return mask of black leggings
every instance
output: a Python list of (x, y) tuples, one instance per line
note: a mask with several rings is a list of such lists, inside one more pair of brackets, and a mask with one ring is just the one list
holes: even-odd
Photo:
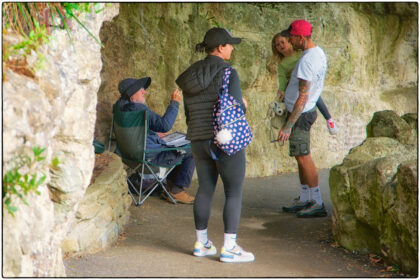
[(213, 160), (210, 153), (209, 140), (199, 141), (192, 141), (191, 146), (198, 176), (199, 186), (197, 194), (195, 198), (194, 207), (194, 213), (195, 225), (197, 230), (202, 230), (207, 228), (210, 215), (211, 203), (218, 178), (220, 174), (224, 186), (225, 200), (223, 215), (225, 233), (237, 233), (241, 213), (242, 193), (245, 171), (246, 162), (244, 149), (231, 156), (229, 156), (221, 151), (220, 160)]
[(326, 105), (321, 97), (320, 96), (316, 104), (316, 105), (321, 113), (324, 117), (327, 121), (328, 120), (332, 117), (331, 116), (328, 110)]

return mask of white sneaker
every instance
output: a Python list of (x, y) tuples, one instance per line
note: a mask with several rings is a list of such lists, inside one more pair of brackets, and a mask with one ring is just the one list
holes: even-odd
[(327, 127), (330, 134), (330, 135), (334, 135), (338, 133), (338, 131), (337, 127), (335, 123), (332, 119), (331, 119), (327, 121)]
[(198, 241), (196, 241), (194, 245), (193, 255), (201, 257), (202, 256), (215, 255), (217, 254), (217, 250), (213, 244), (209, 239), (205, 245)]
[(255, 260), (255, 258), (253, 254), (242, 249), (239, 245), (234, 245), (233, 249), (229, 249), (229, 250), (223, 247), (222, 247), (221, 251), (220, 260), (222, 262), (251, 262)]

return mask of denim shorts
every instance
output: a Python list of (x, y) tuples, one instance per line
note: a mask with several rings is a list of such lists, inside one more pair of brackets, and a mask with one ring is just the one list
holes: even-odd
[(314, 109), (307, 112), (301, 114), (301, 115), (296, 122), (292, 129), (291, 134), (289, 140), (289, 155), (294, 157), (297, 156), (301, 156), (310, 154), (310, 129), (317, 117), (317, 113), (314, 107)]

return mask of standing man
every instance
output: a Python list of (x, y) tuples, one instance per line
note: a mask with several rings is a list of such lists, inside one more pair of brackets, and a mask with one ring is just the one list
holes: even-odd
[(283, 211), (288, 212), (297, 213), (297, 217), (317, 217), (326, 216), (327, 214), (322, 198), (318, 183), (318, 173), (310, 154), (310, 128), (317, 118), (316, 103), (322, 91), (327, 68), (327, 59), (322, 49), (314, 44), (311, 38), (312, 28), (311, 24), (304, 20), (296, 20), (291, 24), (286, 33), (289, 37), (290, 42), (295, 50), (303, 50), (302, 55), (294, 69), (289, 83), (286, 89), (284, 101), (289, 113), (286, 123), (280, 131), (278, 136), (278, 140), (285, 141), (289, 140), (290, 156), (294, 156), (297, 160), (301, 185), (301, 192), (299, 198), (296, 198), (290, 206), (283, 207)]

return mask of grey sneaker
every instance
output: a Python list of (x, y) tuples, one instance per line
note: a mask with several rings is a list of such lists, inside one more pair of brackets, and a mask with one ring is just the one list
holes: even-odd
[(327, 120), (327, 127), (330, 134), (331, 135), (336, 135), (338, 133), (338, 129), (334, 121), (333, 120), (329, 120), (328, 122)]
[(284, 212), (293, 213), (295, 213), (309, 206), (311, 206), (310, 205), (309, 201), (303, 202), (301, 202), (299, 197), (298, 197), (293, 200), (292, 205), (288, 206), (283, 206), (282, 208)]
[(325, 208), (324, 203), (322, 203), (322, 205), (317, 204), (316, 202), (312, 200), (309, 206), (296, 213), (297, 217), (299, 218), (303, 218), (322, 217), (327, 216), (327, 212)]

